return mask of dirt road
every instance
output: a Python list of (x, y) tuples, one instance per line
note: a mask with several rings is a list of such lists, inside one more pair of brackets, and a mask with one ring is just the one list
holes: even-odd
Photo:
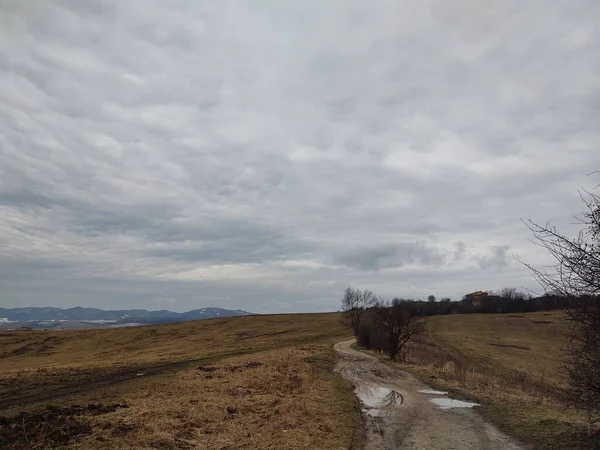
[(366, 426), (366, 441), (365, 450), (416, 449), (438, 450), (436, 449), (478, 450), (521, 449), (519, 445), (482, 419), (472, 407), (474, 404), (450, 399), (445, 393), (432, 390), (407, 373), (382, 363), (375, 358), (350, 347), (354, 340), (337, 343), (334, 347), (339, 357), (336, 371), (355, 384), (355, 391), (362, 403)]

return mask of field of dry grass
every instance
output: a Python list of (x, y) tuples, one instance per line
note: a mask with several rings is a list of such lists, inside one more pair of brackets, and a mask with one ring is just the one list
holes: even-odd
[(237, 448), (345, 449), (361, 439), (352, 433), (360, 428), (360, 413), (350, 385), (331, 372), (334, 361), (332, 344), (350, 335), (339, 314), (307, 314), (299, 315), (260, 316), (210, 320), (178, 324), (107, 330), (38, 332), (4, 332), (0, 336), (0, 448), (162, 448), (232, 449)]
[(427, 319), (425, 335), (412, 342), (405, 355), (408, 368), (429, 384), (481, 402), (483, 414), (506, 431), (537, 448), (546, 449), (579, 448), (600, 448), (600, 440), (588, 436), (589, 430), (583, 415), (566, 408), (560, 391), (568, 386), (561, 367), (566, 355), (563, 350), (567, 343), (568, 324), (563, 313), (559, 312), (547, 313), (437, 316)]
[[(226, 449), (245, 448), (344, 449), (359, 445), (361, 424), (358, 406), (350, 385), (331, 372), (334, 362), (332, 344), (350, 336), (340, 314), (307, 314), (230, 318), (166, 325), (107, 330), (2, 332), (0, 336), (0, 448), (49, 448), (96, 449), (107, 448), (189, 448)], [(425, 334), (409, 345), (405, 366), (429, 384), (481, 402), (483, 414), (506, 431), (537, 448), (592, 448), (599, 443), (587, 437), (585, 417), (563, 407), (560, 390), (567, 385), (561, 371), (568, 323), (560, 312), (508, 315), (458, 315), (427, 318)]]

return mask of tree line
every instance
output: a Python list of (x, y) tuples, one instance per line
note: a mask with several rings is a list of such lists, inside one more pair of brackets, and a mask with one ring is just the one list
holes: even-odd
[[(567, 309), (570, 303), (570, 298), (559, 293), (546, 294), (536, 297), (520, 292), (515, 288), (505, 288), (496, 292), (490, 291), (476, 297), (466, 295), (461, 301), (453, 301), (448, 298), (443, 298), (437, 302), (434, 295), (429, 295), (428, 301), (398, 298), (393, 299), (392, 302), (402, 302), (404, 308), (410, 310), (410, 314), (415, 317), (422, 316), (475, 313), (479, 314), (498, 313), (521, 313)], [(357, 308), (356, 304), (361, 305), (356, 312), (350, 315), (353, 329), (356, 329), (356, 324), (360, 321), (360, 317), (370, 308), (377, 304), (386, 302), (369, 290), (354, 289), (350, 287), (345, 290), (342, 306), (345, 311), (349, 311), (349, 308)]]

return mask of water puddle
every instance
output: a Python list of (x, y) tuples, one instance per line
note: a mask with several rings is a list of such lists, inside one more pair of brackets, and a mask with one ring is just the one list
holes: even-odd
[(437, 398), (429, 400), (444, 410), (455, 408), (469, 408), (480, 405), (476, 403), (468, 402), (454, 399), (444, 398)]
[(353, 368), (349, 368), (346, 372), (347, 376), (350, 378), (354, 380), (358, 380), (360, 376), (360, 372), (357, 370)]
[(441, 391), (426, 389), (424, 390), (419, 390), (418, 392), (429, 395), (446, 395), (449, 393), (445, 391)]
[(382, 387), (357, 386), (355, 390), (356, 394), (364, 406), (362, 410), (365, 413), (373, 417), (387, 416), (391, 415), (395, 407), (402, 405), (404, 399), (401, 393), (394, 390)]

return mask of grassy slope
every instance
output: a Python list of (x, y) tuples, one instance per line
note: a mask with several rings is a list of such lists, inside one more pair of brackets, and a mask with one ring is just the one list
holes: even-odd
[(570, 448), (600, 448), (598, 440), (587, 437), (587, 430), (583, 416), (565, 408), (561, 402), (559, 389), (566, 387), (566, 381), (560, 368), (565, 356), (563, 349), (566, 344), (567, 323), (563, 314), (559, 312), (508, 315), (462, 315), (433, 317), (427, 320), (426, 336), (410, 346), (406, 356), (410, 368), (429, 384), (475, 399), (481, 403), (483, 413), (503, 429), (537, 448), (547, 449)]
[[(359, 413), (350, 385), (331, 373), (334, 361), (332, 344), (349, 336), (339, 314), (305, 314), (297, 315), (260, 316), (210, 320), (178, 324), (108, 330), (0, 333), (0, 412), (10, 419), (0, 420), (0, 445), (4, 448), (27, 448), (38, 443), (48, 448), (64, 444), (77, 448), (350, 448), (353, 430), (358, 429)], [(100, 402), (105, 406), (74, 407)], [(23, 410), (30, 415), (14, 419)]]

